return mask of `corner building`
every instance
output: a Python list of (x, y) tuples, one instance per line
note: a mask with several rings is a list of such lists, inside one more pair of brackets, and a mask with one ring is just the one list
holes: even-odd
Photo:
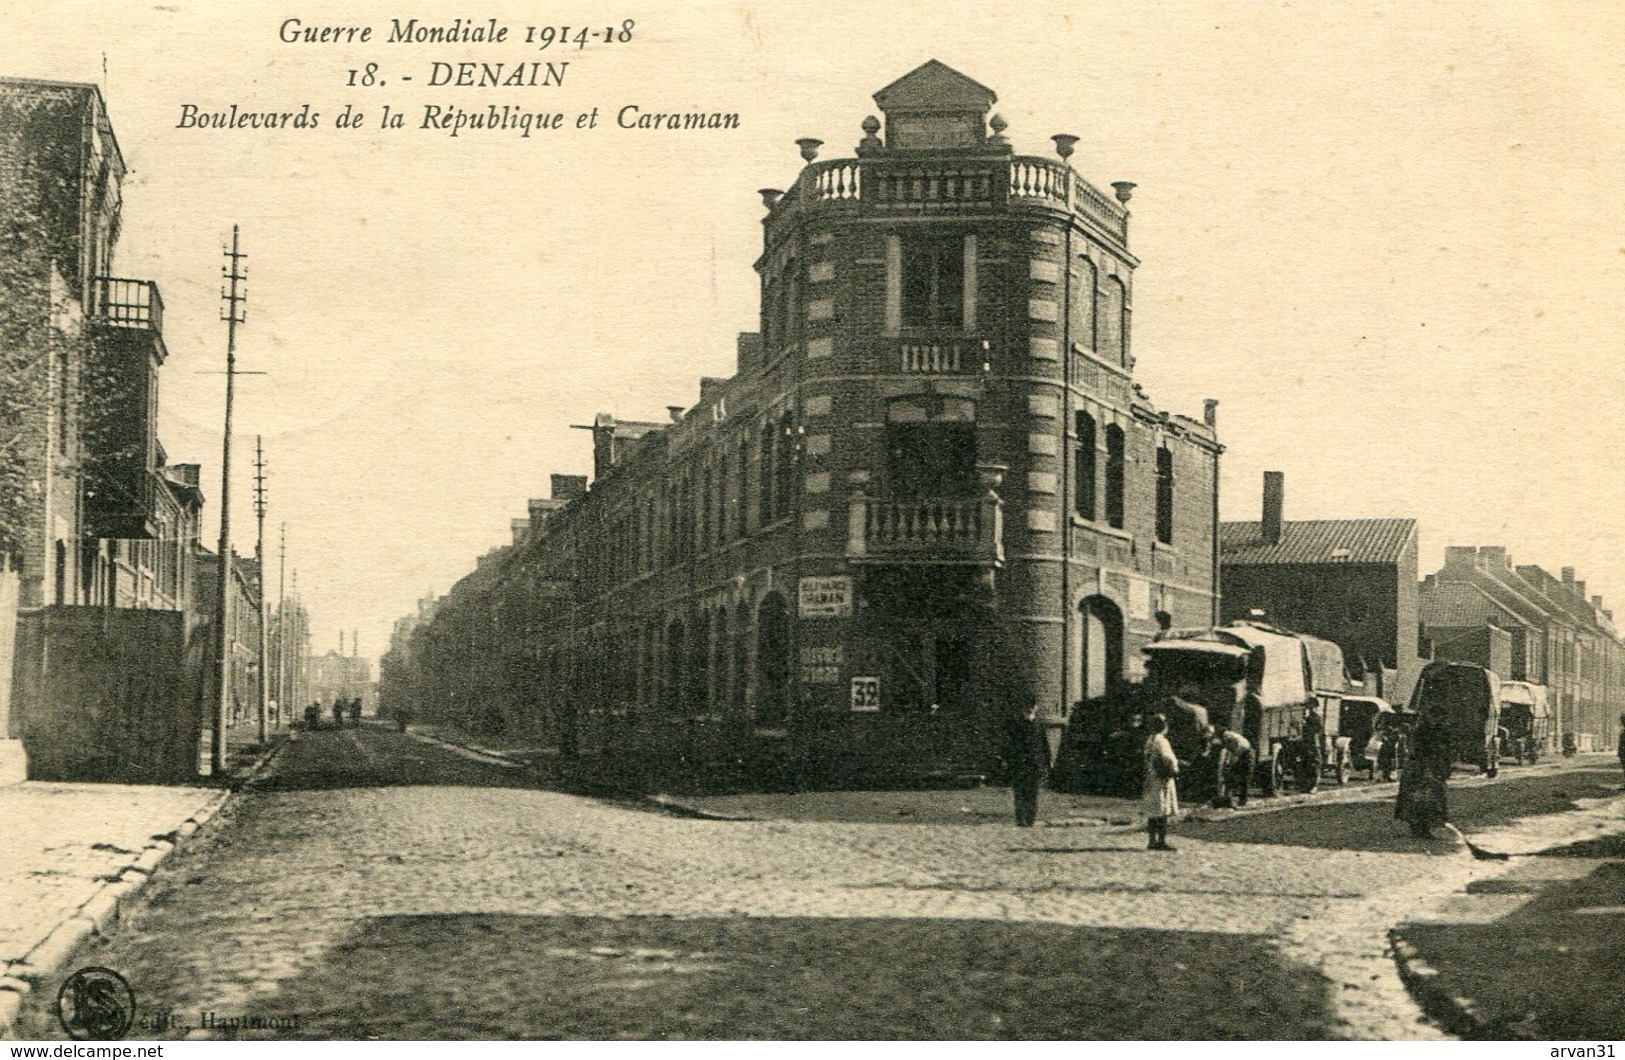
[[(625, 754), (632, 741), (657, 755), (789, 763), (799, 776), (831, 780), (994, 769), (998, 710), (1035, 707), (1057, 736), (1069, 713), (1138, 676), (1139, 648), (1164, 625), (1205, 625), (1216, 619), (1216, 488), (1219, 454), (1212, 401), (1201, 421), (1158, 411), (1131, 378), (1132, 271), (1125, 183), (1106, 196), (1067, 163), (1074, 137), (1056, 137), (1058, 160), (1014, 155), (988, 88), (933, 60), (881, 90), (854, 157), (818, 161), (819, 140), (799, 140), (806, 164), (789, 190), (766, 189), (759, 331), (740, 336), (736, 376), (702, 381), (700, 403), (663, 424), (594, 421), (595, 483), (563, 508), (532, 508), (532, 530), (501, 559), (514, 569), (552, 567), (571, 550), (580, 560), (573, 649), (558, 640), (530, 652), (566, 749)], [(562, 650), (595, 670), (570, 688), (604, 686), (582, 697), (561, 691), (548, 657)], [(530, 592), (555, 600), (555, 576)]]

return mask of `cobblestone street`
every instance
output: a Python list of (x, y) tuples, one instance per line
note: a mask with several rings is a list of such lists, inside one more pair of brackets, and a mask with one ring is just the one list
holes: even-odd
[[(233, 808), (169, 861), (118, 937), (75, 958), (122, 971), (142, 1006), (135, 1037), (707, 1037), (716, 1038), (1434, 1037), (1382, 954), (1386, 929), (1426, 894), (1449, 892), (1481, 870), (1452, 844), (1401, 839), (1387, 802), (1338, 807), (1337, 826), (1359, 830), (1354, 850), (1289, 832), (1320, 827), (1300, 809), (1194, 826), (1177, 836), (1178, 854), (1148, 854), (1136, 828), (1106, 823), (1021, 830), (1006, 825), (694, 820), (528, 787), (527, 774), (380, 728), (302, 734)], [(28, 1038), (60, 1036), (45, 1001), (55, 987), (37, 992), (19, 1030)], [(270, 1020), (277, 1031), (198, 1026), (205, 1011), (217, 1021)]]

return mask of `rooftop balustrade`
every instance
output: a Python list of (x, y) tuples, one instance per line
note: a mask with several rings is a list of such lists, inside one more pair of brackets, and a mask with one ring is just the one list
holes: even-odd
[(846, 210), (864, 213), (934, 213), (983, 209), (1010, 204), (1032, 204), (1072, 213), (1120, 241), (1127, 241), (1128, 210), (1085, 180), (1066, 162), (1031, 156), (1005, 156), (982, 159), (963, 156), (939, 160), (917, 157), (899, 158), (847, 158), (813, 162), (804, 167), (794, 186), (782, 195), (771, 195), (768, 202), (775, 217), (801, 210)]

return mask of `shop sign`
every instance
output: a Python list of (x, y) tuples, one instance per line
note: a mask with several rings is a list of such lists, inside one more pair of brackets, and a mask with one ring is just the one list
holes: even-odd
[(852, 613), (852, 580), (850, 576), (829, 576), (825, 577), (801, 577), (798, 586), (798, 614), (800, 618), (831, 618), (850, 617)]

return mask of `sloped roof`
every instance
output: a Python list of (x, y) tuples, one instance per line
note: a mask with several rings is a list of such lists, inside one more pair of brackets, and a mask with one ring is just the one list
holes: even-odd
[(940, 111), (985, 110), (997, 100), (992, 90), (942, 63), (932, 59), (878, 91), (873, 98), (883, 111)]
[(1419, 618), (1424, 625), (1432, 627), (1475, 627), (1484, 625), (1490, 616), (1500, 616), (1500, 621), (1507, 621), (1507, 609), (1474, 585), (1461, 582), (1434, 582), (1423, 586), (1419, 594)]
[(1236, 566), (1291, 564), (1394, 563), (1400, 559), (1407, 544), (1415, 535), (1416, 522), (1412, 519), (1358, 519), (1354, 520), (1305, 520), (1284, 522), (1280, 542), (1268, 545), (1263, 539), (1260, 521), (1220, 522), (1221, 564)]

